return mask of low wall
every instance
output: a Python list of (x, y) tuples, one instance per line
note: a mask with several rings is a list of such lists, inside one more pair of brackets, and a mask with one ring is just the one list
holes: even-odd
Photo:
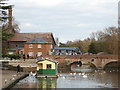
[(37, 67), (21, 67), (23, 68), (23, 72), (32, 72), (30, 71), (35, 72), (36, 72)]
[[(15, 66), (9, 65), (7, 66), (8, 70), (10, 70), (17, 71), (17, 67)], [(23, 68), (21, 67), (20, 66), (20, 71), (23, 72)]]
[[(36, 67), (20, 67), (20, 72), (32, 72), (30, 71), (35, 72), (36, 71)], [(16, 66), (8, 65), (1, 68), (4, 70), (4, 69), (8, 70), (17, 71), (17, 67)]]

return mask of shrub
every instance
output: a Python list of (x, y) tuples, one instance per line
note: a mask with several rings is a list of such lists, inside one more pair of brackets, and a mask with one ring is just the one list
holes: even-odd
[(3, 54), (2, 56), (3, 58), (7, 57), (13, 59), (20, 59), (22, 57), (18, 54), (10, 54), (12, 55), (8, 54)]

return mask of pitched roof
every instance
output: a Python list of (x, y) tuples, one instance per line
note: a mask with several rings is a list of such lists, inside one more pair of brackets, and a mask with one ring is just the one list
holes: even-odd
[(79, 50), (79, 48), (75, 47), (56, 47), (55, 50)]
[(43, 59), (36, 61), (39, 62), (47, 60), (51, 62), (57, 63), (59, 62), (54, 60), (48, 59)]
[(34, 40), (36, 38), (41, 38), (45, 40), (47, 42), (51, 42), (56, 44), (52, 33), (17, 33), (7, 41), (23, 41), (28, 42)]
[(31, 44), (40, 43), (50, 43), (45, 40), (41, 38), (37, 38), (31, 41), (25, 43), (33, 43)]

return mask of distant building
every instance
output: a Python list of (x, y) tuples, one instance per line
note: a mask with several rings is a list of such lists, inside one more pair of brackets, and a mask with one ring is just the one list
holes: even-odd
[(55, 41), (52, 33), (16, 33), (15, 36), (14, 36), (8, 40), (8, 49), (6, 50), (8, 54), (25, 54), (25, 56), (29, 55), (30, 57), (35, 58), (39, 56), (46, 55), (51, 55), (51, 51), (53, 50), (56, 45), (56, 42)]
[(54, 48), (54, 49), (52, 53), (54, 55), (76, 55), (81, 54), (81, 50), (80, 52), (79, 48), (73, 47), (58, 47)]

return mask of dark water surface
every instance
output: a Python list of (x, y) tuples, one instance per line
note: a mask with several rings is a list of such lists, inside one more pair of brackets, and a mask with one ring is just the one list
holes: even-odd
[(83, 69), (75, 69), (75, 72), (67, 73), (63, 73), (57, 74), (60, 76), (57, 79), (53, 78), (36, 78), (33, 76), (29, 76), (18, 82), (13, 88), (118, 88), (118, 76), (120, 75), (120, 71), (117, 69), (109, 69), (105, 71), (103, 70)]

